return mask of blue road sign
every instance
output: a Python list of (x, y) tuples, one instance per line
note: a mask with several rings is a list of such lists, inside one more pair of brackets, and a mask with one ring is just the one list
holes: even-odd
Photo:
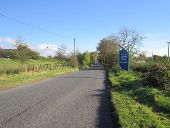
[(128, 64), (129, 59), (128, 55), (129, 57), (129, 55), (127, 51), (125, 50), (121, 50), (119, 51), (120, 63), (120, 67), (124, 70), (128, 71), (128, 66), (129, 62)]

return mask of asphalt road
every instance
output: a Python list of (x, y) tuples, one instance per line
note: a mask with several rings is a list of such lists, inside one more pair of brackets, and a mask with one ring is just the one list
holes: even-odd
[(105, 75), (105, 71), (102, 67), (98, 67), (94, 66), (90, 70), (86, 70), (67, 74), (56, 78), (52, 78), (47, 80), (38, 82), (24, 86), (21, 86), (14, 89), (10, 89), (5, 91), (0, 91), (0, 128), (111, 128), (111, 119), (109, 110), (108, 99)]

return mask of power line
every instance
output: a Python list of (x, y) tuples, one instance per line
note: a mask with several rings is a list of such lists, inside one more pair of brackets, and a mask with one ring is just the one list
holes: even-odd
[(54, 36), (59, 36), (63, 37), (70, 38), (70, 37), (63, 36), (59, 34), (49, 31), (40, 27), (35, 26), (24, 22), (16, 19), (16, 18), (11, 17), (6, 15), (1, 12), (0, 11), (0, 16), (12, 21), (16, 22), (17, 23), (21, 24), (30, 28), (35, 29), (40, 31), (45, 32), (49, 34), (56, 35)]

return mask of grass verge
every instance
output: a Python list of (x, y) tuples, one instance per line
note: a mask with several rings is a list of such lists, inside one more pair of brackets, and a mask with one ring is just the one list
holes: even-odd
[(60, 68), (53, 70), (46, 70), (38, 72), (31, 72), (16, 74), (1, 75), (0, 78), (0, 88), (3, 89), (7, 88), (11, 88), (24, 84), (36, 81), (45, 79), (47, 78), (56, 76), (61, 75), (65, 73), (72, 72), (77, 70), (79, 70), (74, 68), (68, 67), (63, 67), (65, 68)]
[(159, 90), (154, 88), (150, 88), (146, 86), (143, 86), (142, 79), (141, 81), (140, 77), (135, 74), (130, 74), (126, 72), (121, 72), (118, 76), (114, 75), (110, 73), (109, 78), (112, 84), (111, 87), (111, 102), (113, 107), (114, 107), (116, 115), (118, 116), (119, 123), (121, 128), (166, 128), (170, 127), (169, 110), (169, 104), (170, 100), (169, 99), (170, 97), (166, 96), (163, 92)]

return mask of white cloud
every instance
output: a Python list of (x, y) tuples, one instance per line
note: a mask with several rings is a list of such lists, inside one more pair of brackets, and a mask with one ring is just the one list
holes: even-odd
[(38, 52), (43, 56), (50, 56), (48, 55), (54, 56), (55, 55), (58, 48), (58, 46), (54, 44), (44, 43), (34, 46), (32, 45), (28, 46), (33, 50)]
[(12, 38), (8, 37), (0, 37), (0, 43), (8, 43), (14, 45), (16, 40)]
[(158, 34), (154, 33), (155, 34), (150, 33), (152, 34), (147, 34), (147, 35), (142, 44), (142, 47), (139, 49), (142, 51), (146, 51), (147, 56), (152, 56), (152, 52), (155, 55), (160, 55), (162, 56), (167, 55), (168, 49), (168, 47), (166, 46), (168, 46), (166, 42), (170, 40), (170, 37), (164, 34), (160, 34), (156, 33)]
[(0, 49), (3, 49), (4, 48), (0, 43)]
[(146, 51), (146, 55), (148, 56), (152, 56), (152, 53), (154, 55), (158, 55), (162, 56), (167, 55), (168, 49), (163, 47), (154, 47), (150, 48), (149, 46), (148, 48), (144, 47), (146, 48), (141, 48), (141, 51)]
[(58, 47), (56, 46), (58, 45), (52, 44), (40, 44), (39, 46), (38, 44), (38, 49), (41, 50), (54, 51), (56, 51)]

